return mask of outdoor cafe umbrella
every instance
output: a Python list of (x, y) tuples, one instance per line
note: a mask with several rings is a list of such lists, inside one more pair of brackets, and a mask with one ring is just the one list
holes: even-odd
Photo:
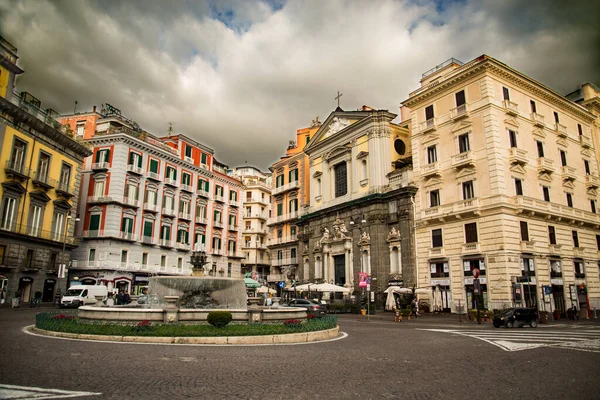
[[(413, 289), (409, 288), (403, 288), (395, 286), (390, 286), (383, 292), (386, 293), (390, 293), (409, 294), (413, 294)], [(430, 291), (430, 289), (424, 288), (417, 288), (415, 289), (414, 290), (414, 294), (428, 294)]]
[(296, 288), (297, 291), (308, 291), (310, 286), (311, 291), (315, 289), (312, 289), (317, 285), (313, 283), (306, 283), (308, 284), (297, 285)]
[(395, 309), (396, 305), (396, 304), (393, 291), (388, 291), (387, 293), (387, 297), (385, 307), (386, 310), (390, 311)]
[(269, 288), (265, 286), (262, 286), (255, 291), (258, 293), (276, 293), (276, 290)]
[(439, 286), (436, 286), (433, 296), (433, 306), (434, 312), (441, 312), (443, 309), (443, 305), (441, 291)]
[(244, 280), (247, 288), (258, 288), (262, 285), (259, 282), (251, 278), (245, 278)]
[[(349, 293), (351, 289), (344, 287), (328, 283), (321, 283), (323, 284), (314, 285), (314, 291), (321, 292), (334, 292)], [(311, 292), (313, 289), (313, 287), (311, 287)]]

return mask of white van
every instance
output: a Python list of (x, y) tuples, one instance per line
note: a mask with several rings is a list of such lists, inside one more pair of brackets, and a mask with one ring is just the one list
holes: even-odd
[(92, 305), (96, 303), (96, 299), (95, 296), (103, 296), (103, 300), (107, 300), (107, 287), (103, 285), (77, 285), (69, 288), (61, 300), (61, 307), (77, 307), (85, 305)]

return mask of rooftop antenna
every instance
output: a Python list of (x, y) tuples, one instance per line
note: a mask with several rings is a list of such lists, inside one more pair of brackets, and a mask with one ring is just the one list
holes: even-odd
[(170, 122), (168, 122), (169, 126), (168, 131), (168, 137), (170, 137), (172, 135), (173, 131), (173, 124)]
[(76, 114), (76, 110), (78, 102), (76, 99), (74, 102), (74, 114)]

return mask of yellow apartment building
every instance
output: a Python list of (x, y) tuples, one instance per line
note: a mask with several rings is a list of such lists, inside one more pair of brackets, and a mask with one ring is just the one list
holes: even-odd
[(15, 77), (23, 72), (17, 65), (17, 49), (0, 37), (0, 218), (0, 281), (4, 299), (9, 301), (19, 293), (21, 301), (28, 302), (38, 290), (42, 292), (42, 301), (52, 301), (61, 288), (59, 284), (69, 263), (70, 251), (74, 246), (73, 231), (77, 215), (76, 206), (73, 199), (78, 197), (80, 168), (84, 157), (92, 153), (87, 147), (71, 138), (54, 118), (59, 115), (50, 109), (42, 110), (40, 101), (27, 92), (14, 93)]

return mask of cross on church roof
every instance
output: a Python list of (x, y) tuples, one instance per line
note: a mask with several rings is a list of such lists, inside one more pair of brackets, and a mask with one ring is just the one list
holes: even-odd
[(338, 103), (338, 108), (340, 105), (340, 98), (343, 94), (338, 91), (337, 92), (337, 96), (334, 98), (336, 99)]

